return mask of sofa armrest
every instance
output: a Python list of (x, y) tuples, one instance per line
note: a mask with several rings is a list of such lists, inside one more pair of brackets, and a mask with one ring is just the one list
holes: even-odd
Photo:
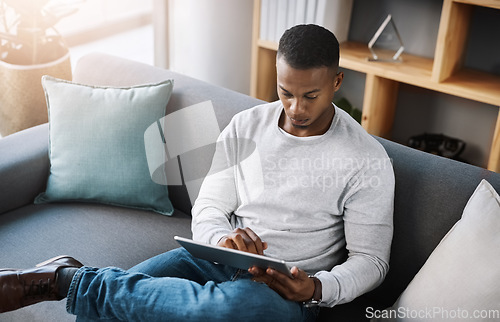
[(48, 144), (48, 124), (45, 124), (24, 130), (0, 139), (0, 214), (19, 207), (32, 203), (34, 199), (45, 187), (49, 171)]

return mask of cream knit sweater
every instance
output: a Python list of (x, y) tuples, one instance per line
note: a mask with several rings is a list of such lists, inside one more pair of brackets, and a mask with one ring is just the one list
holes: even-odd
[(279, 128), (278, 120), (283, 108), (279, 101), (255, 107), (237, 114), (220, 136), (211, 171), (204, 181), (192, 211), (193, 239), (214, 244), (236, 227), (249, 227), (269, 244), (266, 255), (285, 260), (290, 266), (296, 266), (317, 276), (322, 282), (322, 305), (331, 306), (350, 301), (380, 284), (387, 273), (393, 229), (392, 221), (394, 189), (394, 176), (391, 163), (383, 147), (344, 111), (335, 106), (335, 116), (328, 131), (320, 136), (303, 138), (292, 136)]

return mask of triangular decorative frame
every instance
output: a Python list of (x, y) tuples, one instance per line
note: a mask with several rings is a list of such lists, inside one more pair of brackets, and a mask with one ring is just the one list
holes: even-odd
[[(369, 49), (373, 56), (367, 59), (370, 61), (396, 62), (401, 62), (401, 57), (400, 57), (404, 50), (404, 46), (400, 35), (392, 18), (390, 13), (380, 26), (370, 41), (368, 45)], [(390, 22), (395, 32), (397, 38), (399, 42), (400, 46), (392, 57), (391, 59), (381, 59), (377, 53), (374, 47), (375, 44)]]

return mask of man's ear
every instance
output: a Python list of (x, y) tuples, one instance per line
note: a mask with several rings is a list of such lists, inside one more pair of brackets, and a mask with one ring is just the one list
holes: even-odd
[(339, 73), (335, 76), (334, 85), (334, 91), (337, 92), (339, 90), (342, 83), (344, 77), (344, 73), (342, 72), (337, 72)]

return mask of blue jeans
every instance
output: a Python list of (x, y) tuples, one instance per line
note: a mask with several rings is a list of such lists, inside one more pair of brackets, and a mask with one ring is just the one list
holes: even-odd
[(152, 258), (126, 271), (113, 267), (100, 269), (83, 267), (74, 275), (68, 294), (67, 311), (78, 316), (78, 321), (89, 320), (134, 321), (284, 321), (314, 321), (319, 310), (305, 308), (302, 304), (286, 300), (266, 285), (251, 280), (251, 275), (247, 272), (223, 265), (219, 265), (193, 257), (182, 247)]

